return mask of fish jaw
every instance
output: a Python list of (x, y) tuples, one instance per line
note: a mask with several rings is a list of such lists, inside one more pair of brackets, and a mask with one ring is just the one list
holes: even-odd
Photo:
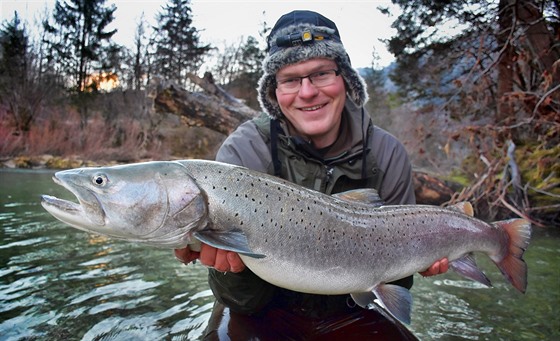
[(76, 196), (78, 203), (46, 195), (41, 196), (41, 206), (57, 219), (73, 227), (87, 232), (100, 233), (105, 229), (106, 221), (106, 215), (101, 205), (94, 194), (90, 192), (87, 188), (82, 187), (75, 184), (68, 175), (69, 171), (57, 172), (53, 177), (54, 182), (62, 186), (71, 192)]

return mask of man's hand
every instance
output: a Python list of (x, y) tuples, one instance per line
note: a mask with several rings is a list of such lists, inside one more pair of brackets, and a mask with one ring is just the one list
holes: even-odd
[(419, 272), (419, 274), (425, 277), (432, 276), (440, 274), (442, 274), (448, 271), (449, 263), (447, 258), (443, 258), (443, 259), (437, 261), (431, 266), (426, 270), (422, 272)]
[(174, 252), (177, 259), (186, 264), (188, 264), (198, 258), (203, 265), (216, 269), (221, 272), (232, 272), (236, 273), (244, 270), (245, 266), (241, 259), (237, 253), (215, 248), (206, 244), (201, 244), (201, 248), (200, 252), (194, 252), (187, 247), (182, 249), (175, 249)]

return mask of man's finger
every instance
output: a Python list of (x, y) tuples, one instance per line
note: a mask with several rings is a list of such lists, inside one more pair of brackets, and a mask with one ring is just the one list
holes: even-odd
[(209, 267), (214, 267), (215, 265), (217, 253), (218, 250), (215, 248), (206, 244), (201, 244), (200, 259), (201, 264), (202, 264)]
[(188, 247), (181, 249), (174, 249), (174, 253), (176, 258), (180, 261), (185, 264), (189, 264), (190, 263), (198, 258), (199, 258), (199, 254), (200, 253), (191, 251)]
[(218, 249), (216, 253), (215, 261), (213, 267), (217, 270), (221, 272), (225, 272), (230, 271), (230, 265), (227, 257), (228, 251)]
[(232, 252), (228, 252), (227, 256), (229, 264), (230, 264), (230, 271), (235, 273), (243, 271), (245, 268), (245, 266), (243, 262), (237, 253)]

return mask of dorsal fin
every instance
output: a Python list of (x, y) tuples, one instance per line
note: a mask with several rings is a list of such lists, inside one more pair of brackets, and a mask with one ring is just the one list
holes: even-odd
[(332, 196), (342, 200), (353, 202), (357, 202), (367, 204), (369, 204), (373, 206), (378, 207), (382, 206), (384, 203), (375, 189), (371, 188), (364, 188), (360, 189), (352, 190), (334, 194)]
[(463, 202), (460, 202), (452, 205), (448, 207), (448, 208), (465, 214), (470, 216), (474, 216), (474, 211), (472, 205), (467, 201)]

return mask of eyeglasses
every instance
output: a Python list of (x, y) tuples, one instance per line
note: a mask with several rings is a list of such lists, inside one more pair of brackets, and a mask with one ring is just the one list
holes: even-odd
[(335, 82), (336, 77), (340, 75), (340, 71), (332, 69), (333, 70), (325, 70), (312, 73), (306, 76), (296, 77), (291, 77), (283, 79), (276, 79), (276, 85), (277, 89), (284, 93), (288, 94), (295, 93), (299, 91), (301, 87), (303, 79), (308, 78), (311, 83), (316, 87), (325, 87), (331, 85)]

